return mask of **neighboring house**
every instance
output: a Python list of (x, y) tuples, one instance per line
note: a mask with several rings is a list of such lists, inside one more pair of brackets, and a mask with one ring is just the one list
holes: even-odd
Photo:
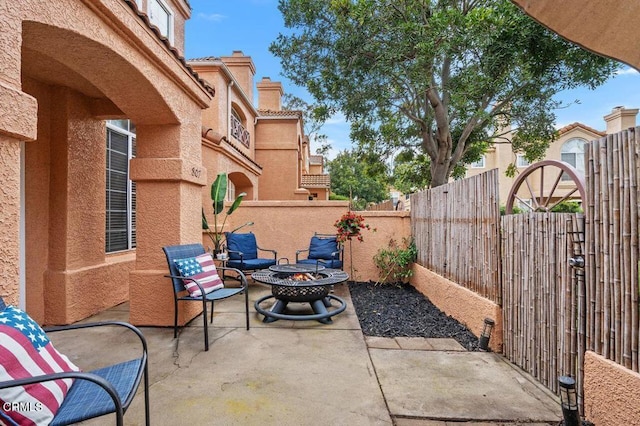
[[(559, 129), (557, 139), (551, 144), (546, 153), (545, 160), (552, 159), (567, 162), (579, 172), (584, 175), (584, 147), (587, 142), (601, 137), (607, 134), (612, 134), (624, 129), (635, 126), (638, 109), (627, 109), (623, 107), (615, 107), (612, 112), (604, 117), (606, 128), (605, 132), (594, 129), (580, 123), (574, 123)], [(467, 176), (473, 176), (495, 168), (500, 169), (499, 188), (500, 204), (506, 204), (507, 198), (517, 176), (513, 178), (508, 177), (504, 174), (509, 164), (515, 163), (518, 174), (523, 172), (530, 165), (523, 154), (513, 152), (510, 144), (494, 144), (477, 162), (470, 165), (467, 170)], [(533, 175), (529, 181), (531, 189), (535, 196), (542, 194), (547, 197), (553, 187), (559, 172), (550, 170), (545, 170), (543, 191), (541, 191), (540, 177)], [(554, 192), (555, 198), (560, 199), (575, 187), (567, 175), (563, 175)], [(523, 185), (518, 193), (520, 198), (526, 202), (530, 202), (531, 194), (527, 186)], [(569, 196), (569, 200), (576, 199), (577, 194)]]
[[(244, 190), (250, 200), (323, 198), (323, 183), (328, 187), (328, 176), (322, 173), (319, 159), (310, 155), (299, 112), (279, 111), (280, 86), (265, 79), (259, 87), (261, 102), (258, 109), (253, 104), (253, 79), (255, 71), (251, 58), (235, 51), (232, 56), (189, 64), (184, 58), (184, 26), (191, 13), (187, 0), (61, 0), (54, 2), (26, 0), (8, 3), (0, 16), (2, 31), (0, 79), (0, 205), (0, 294), (7, 302), (24, 307), (41, 324), (64, 324), (74, 322), (126, 301), (130, 301), (130, 321), (135, 324), (164, 326), (173, 324), (173, 293), (165, 278), (166, 263), (161, 246), (202, 241), (201, 207), (210, 207), (209, 187), (218, 171), (230, 174), (230, 197)], [(200, 313), (196, 306), (181, 310), (179, 321), (183, 323)], [(323, 182), (309, 182), (309, 175), (323, 176)]]
[(253, 87), (256, 70), (252, 60), (240, 51), (236, 51), (229, 57), (206, 57), (189, 60), (189, 64), (200, 76), (218, 89), (217, 95), (209, 109), (203, 112), (204, 164), (208, 170), (223, 171), (228, 173), (233, 193), (247, 192), (247, 200), (301, 200), (316, 199), (327, 200), (330, 186), (329, 175), (323, 173), (323, 160), (321, 156), (311, 156), (308, 140), (303, 131), (302, 113), (298, 111), (287, 111), (281, 109), (282, 84), (265, 77), (256, 84), (258, 95), (258, 109), (254, 105)]

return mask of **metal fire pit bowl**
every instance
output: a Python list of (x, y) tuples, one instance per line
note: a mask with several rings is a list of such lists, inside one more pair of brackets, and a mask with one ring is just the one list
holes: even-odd
[[(278, 319), (303, 320), (317, 320), (324, 323), (331, 323), (331, 316), (338, 314), (346, 309), (346, 301), (330, 293), (332, 286), (348, 280), (348, 276), (344, 271), (326, 268), (321, 266), (298, 264), (273, 265), (268, 269), (257, 271), (252, 274), (252, 278), (258, 282), (271, 285), (273, 293), (260, 299), (255, 303), (256, 310), (265, 316), (263, 322), (272, 322)], [(310, 304), (314, 312), (312, 315), (286, 314), (286, 305), (290, 302), (306, 302)], [(277, 299), (269, 311), (259, 306), (262, 302), (271, 298)], [(309, 274), (317, 279), (304, 281), (292, 278), (297, 274)], [(337, 309), (330, 311), (326, 308), (332, 308), (331, 300), (339, 301), (340, 305)]]

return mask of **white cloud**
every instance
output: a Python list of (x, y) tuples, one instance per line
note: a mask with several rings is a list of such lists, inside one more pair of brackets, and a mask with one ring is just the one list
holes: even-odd
[(616, 75), (635, 75), (639, 74), (639, 71), (633, 68), (629, 67), (626, 68), (621, 70), (616, 71)]
[(347, 124), (346, 118), (345, 117), (343, 113), (339, 112), (329, 118), (325, 123), (325, 124), (330, 125), (338, 125)]
[(227, 18), (227, 16), (220, 14), (214, 13), (208, 14), (202, 13), (198, 13), (197, 18), (215, 22), (219, 22)]

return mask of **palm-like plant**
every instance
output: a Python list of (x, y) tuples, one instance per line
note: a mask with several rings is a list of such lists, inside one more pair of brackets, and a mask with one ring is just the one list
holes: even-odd
[[(212, 230), (209, 226), (204, 210), (202, 210), (202, 227), (207, 233), (214, 245), (214, 254), (222, 253), (224, 245), (224, 229), (228, 216), (232, 214), (240, 205), (246, 193), (243, 192), (238, 195), (226, 212), (223, 218), (218, 217), (225, 211), (224, 207), (228, 183), (228, 178), (226, 173), (219, 173), (211, 186), (211, 195), (214, 217), (214, 229)], [(253, 223), (249, 222), (233, 230), (233, 232), (244, 226), (251, 224)]]

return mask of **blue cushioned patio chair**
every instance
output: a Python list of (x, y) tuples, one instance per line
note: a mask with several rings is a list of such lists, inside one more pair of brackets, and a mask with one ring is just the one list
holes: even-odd
[[(0, 382), (0, 389), (8, 388), (61, 379), (72, 378), (74, 381), (50, 425), (55, 426), (73, 424), (108, 414), (114, 413), (116, 418), (116, 424), (120, 426), (124, 425), (124, 415), (134, 398), (142, 378), (144, 377), (145, 419), (145, 425), (150, 426), (149, 404), (148, 356), (146, 340), (143, 335), (136, 327), (124, 322), (107, 321), (103, 322), (76, 324), (64, 326), (44, 328), (48, 334), (63, 331), (85, 329), (110, 326), (123, 327), (134, 333), (139, 340), (141, 346), (140, 356), (134, 359), (87, 372), (66, 372), (50, 374), (15, 380)], [(12, 419), (8, 417), (0, 409), (0, 424), (17, 425)], [(4, 301), (0, 297), (0, 312), (6, 308)]]
[(205, 344), (205, 351), (208, 351), (209, 347), (207, 319), (207, 302), (211, 302), (210, 322), (213, 323), (214, 307), (214, 301), (228, 298), (232, 296), (244, 293), (245, 303), (245, 307), (246, 329), (249, 330), (249, 316), (248, 283), (244, 274), (239, 269), (228, 267), (217, 267), (221, 279), (225, 280), (225, 271), (231, 271), (237, 274), (242, 287), (226, 287), (218, 289), (206, 294), (205, 297), (195, 297), (190, 295), (187, 291), (183, 280), (190, 280), (196, 283), (203, 294), (202, 287), (195, 279), (182, 277), (174, 260), (198, 256), (206, 252), (202, 244), (188, 244), (162, 247), (167, 259), (170, 274), (165, 276), (171, 279), (173, 284), (174, 298), (174, 338), (177, 338), (178, 322), (178, 301), (189, 301), (202, 303), (203, 311), (204, 336)]
[[(324, 267), (336, 269), (342, 269), (343, 265), (343, 246), (337, 242), (336, 234), (324, 234), (314, 233), (311, 239), (310, 244), (308, 249), (296, 250), (296, 263), (325, 266)], [(307, 258), (301, 260), (300, 255), (307, 252)]]
[[(257, 244), (256, 237), (252, 232), (246, 233), (230, 233), (225, 233), (227, 250), (229, 257), (227, 264), (228, 267), (236, 268), (242, 271), (253, 271), (267, 268), (277, 263), (277, 252), (274, 250), (260, 248)], [(258, 251), (271, 252), (273, 256), (261, 258)]]

